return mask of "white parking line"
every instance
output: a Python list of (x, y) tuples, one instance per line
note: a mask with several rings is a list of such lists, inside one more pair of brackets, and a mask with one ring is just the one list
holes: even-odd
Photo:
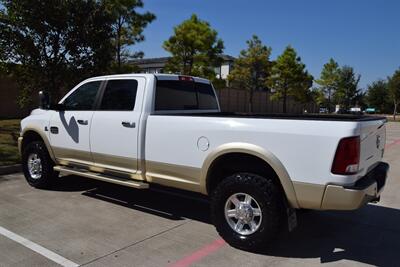
[(53, 252), (35, 243), (16, 234), (0, 226), (0, 234), (26, 247), (45, 257), (54, 262), (66, 267), (74, 267), (79, 266), (79, 265)]

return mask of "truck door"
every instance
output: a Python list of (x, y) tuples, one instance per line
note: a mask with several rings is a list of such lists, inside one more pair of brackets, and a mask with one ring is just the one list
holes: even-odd
[(102, 96), (99, 105), (93, 115), (92, 124), (90, 134), (91, 150), (95, 165), (97, 167), (110, 170), (132, 173), (136, 173), (138, 164), (138, 135), (143, 95), (143, 89), (145, 86), (145, 78), (136, 77), (134, 78), (113, 78), (108, 80), (102, 92)]
[(73, 162), (76, 163), (81, 163), (86, 165), (93, 164), (93, 160), (90, 153), (89, 132), (91, 126), (91, 122), (94, 111), (93, 110), (99, 89), (102, 81), (96, 81), (86, 82), (79, 85), (68, 94), (64, 98), (61, 102), (65, 110), (54, 112), (50, 120), (50, 135), (50, 142), (54, 152), (55, 156), (58, 160), (64, 160), (66, 164)]

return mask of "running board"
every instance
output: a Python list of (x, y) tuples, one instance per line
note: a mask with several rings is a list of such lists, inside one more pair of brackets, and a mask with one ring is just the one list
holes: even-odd
[(65, 174), (69, 174), (76, 175), (98, 180), (112, 183), (130, 187), (138, 189), (148, 189), (150, 184), (142, 182), (129, 179), (125, 179), (117, 177), (109, 176), (104, 174), (98, 173), (93, 172), (82, 169), (65, 167), (66, 166), (54, 166), (53, 168), (54, 170)]

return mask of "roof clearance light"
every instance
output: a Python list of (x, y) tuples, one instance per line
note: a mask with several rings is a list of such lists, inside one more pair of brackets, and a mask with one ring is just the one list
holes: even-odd
[(187, 76), (179, 76), (179, 80), (182, 81), (186, 81), (193, 82), (194, 81), (193, 77)]

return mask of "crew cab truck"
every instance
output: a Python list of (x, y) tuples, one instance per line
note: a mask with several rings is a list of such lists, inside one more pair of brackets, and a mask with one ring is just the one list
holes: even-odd
[(90, 78), (80, 83), (56, 104), (51, 104), (47, 93), (41, 92), (40, 108), (32, 111), (31, 115), (22, 120), (19, 144), (25, 177), (30, 185), (40, 188), (47, 187), (56, 180), (59, 173), (78, 175), (140, 189), (146, 189), (155, 184), (197, 192), (210, 196), (212, 221), (220, 235), (231, 245), (248, 250), (257, 249), (269, 243), (281, 226), (294, 221), (294, 209), (333, 210), (354, 210), (371, 201), (378, 201), (385, 184), (389, 166), (382, 161), (385, 145), (385, 120), (380, 117), (345, 115), (259, 115), (228, 113), (221, 112), (217, 97), (212, 85), (208, 80), (186, 76), (159, 74), (129, 74)]

